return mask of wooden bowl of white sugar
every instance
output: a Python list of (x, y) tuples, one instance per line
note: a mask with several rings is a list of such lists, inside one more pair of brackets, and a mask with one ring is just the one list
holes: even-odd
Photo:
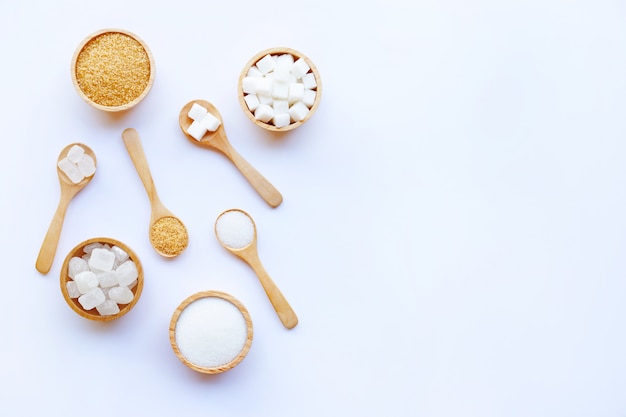
[(136, 304), (142, 292), (144, 280), (143, 268), (139, 259), (134, 251), (124, 243), (108, 237), (97, 237), (82, 242), (75, 246), (67, 255), (63, 263), (60, 274), (60, 285), (63, 296), (68, 305), (79, 315), (90, 320), (107, 322), (118, 318), (129, 312)]
[(322, 90), (322, 83), (318, 69), (310, 59), (299, 51), (285, 47), (277, 47), (262, 51), (253, 56), (245, 65), (239, 77), (238, 86), (238, 97), (240, 105), (245, 115), (258, 126), (264, 129), (277, 132), (287, 131), (297, 128), (310, 119), (317, 109), (321, 100)]
[(239, 364), (246, 356), (251, 346), (253, 335), (252, 321), (248, 312), (244, 305), (230, 294), (218, 291), (202, 291), (190, 296), (183, 301), (175, 311), (170, 322), (169, 333), (171, 346), (179, 360), (195, 371), (207, 374), (215, 374), (227, 371)]

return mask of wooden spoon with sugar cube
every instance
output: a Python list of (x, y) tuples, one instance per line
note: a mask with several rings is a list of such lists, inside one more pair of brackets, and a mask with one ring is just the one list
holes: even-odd
[[(220, 113), (211, 103), (203, 100), (193, 100), (185, 105), (181, 110), (179, 116), (179, 124), (184, 134), (194, 143), (200, 146), (219, 151), (228, 157), (260, 196), (272, 207), (276, 207), (282, 203), (283, 198), (279, 191), (241, 156), (232, 146), (227, 138)], [(203, 107), (209, 115), (210, 122), (205, 121), (204, 127), (201, 125), (199, 120), (194, 120), (188, 115), (194, 105)]]
[(44, 239), (36, 262), (36, 268), (40, 273), (45, 274), (49, 272), (55, 256), (60, 236), (68, 206), (73, 197), (89, 183), (95, 174), (96, 164), (96, 158), (92, 149), (85, 145), (80, 143), (73, 143), (64, 147), (59, 156), (57, 162), (57, 174), (59, 179), (61, 190), (60, 198), (58, 206)]

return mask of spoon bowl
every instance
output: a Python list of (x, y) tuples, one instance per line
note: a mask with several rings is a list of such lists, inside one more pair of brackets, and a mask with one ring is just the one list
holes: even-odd
[(286, 299), (264, 268), (258, 256), (256, 226), (251, 216), (243, 210), (237, 209), (230, 209), (221, 213), (215, 221), (215, 234), (220, 244), (227, 250), (245, 261), (253, 269), (277, 314), (283, 325), (290, 330), (298, 324), (298, 318)]
[[(186, 137), (196, 145), (218, 151), (224, 154), (236, 167), (240, 171), (255, 190), (270, 206), (275, 208), (282, 203), (283, 198), (279, 191), (264, 177), (241, 156), (231, 145), (226, 135), (222, 117), (216, 107), (207, 101), (203, 100), (193, 100), (185, 105), (181, 110), (179, 114), (179, 124)], [(219, 127), (213, 132), (209, 131), (199, 140), (197, 140), (187, 132), (192, 120), (188, 115), (189, 111), (194, 103), (203, 107), (220, 121)]]
[(57, 173), (60, 185), (60, 199), (56, 210), (53, 216), (51, 223), (45, 236), (36, 261), (36, 268), (40, 273), (45, 274), (49, 272), (55, 256), (60, 236), (68, 206), (73, 197), (87, 185), (92, 179), (94, 175), (83, 178), (79, 183), (75, 183), (58, 167), (58, 162), (67, 156), (68, 152), (73, 146), (77, 145), (82, 147), (87, 155), (91, 157), (96, 164), (96, 155), (91, 148), (81, 143), (72, 143), (62, 149), (57, 160)]
[(151, 244), (157, 253), (165, 257), (173, 257), (177, 256), (185, 250), (188, 244), (188, 235), (187, 230), (182, 221), (166, 208), (159, 198), (156, 189), (141, 142), (138, 132), (132, 128), (128, 128), (123, 131), (122, 136), (125, 146), (137, 171), (147, 193), (151, 204), (151, 215), (149, 227), (149, 236)]

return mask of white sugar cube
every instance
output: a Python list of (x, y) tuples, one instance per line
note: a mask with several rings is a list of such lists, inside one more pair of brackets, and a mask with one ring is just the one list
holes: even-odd
[(115, 301), (109, 299), (105, 299), (102, 303), (96, 306), (96, 309), (101, 316), (106, 316), (118, 314), (120, 311), (119, 307)]
[(259, 77), (247, 76), (242, 79), (242, 89), (244, 93), (249, 94), (257, 94), (258, 87), (259, 81), (263, 77)]
[(271, 78), (262, 77), (264, 78), (258, 78), (257, 88), (256, 93), (259, 95), (270, 96), (272, 95), (273, 87), (273, 82)]
[(70, 278), (74, 279), (78, 273), (89, 270), (89, 267), (87, 261), (79, 257), (73, 257), (69, 260), (68, 267), (68, 274)]
[(250, 111), (254, 111), (258, 106), (260, 104), (258, 96), (255, 94), (248, 94), (244, 97), (244, 101), (245, 101), (247, 106)]
[(207, 113), (200, 123), (205, 129), (211, 132), (213, 132), (217, 130), (217, 129), (221, 124), (220, 120), (212, 114), (211, 113)]
[(255, 119), (259, 120), (265, 123), (267, 123), (273, 118), (274, 114), (273, 108), (270, 106), (266, 104), (262, 104), (258, 106), (258, 107), (255, 111), (254, 116), (255, 114)]
[(103, 248), (104, 246), (102, 243), (98, 242), (93, 242), (95, 243), (91, 243), (84, 246), (83, 251), (87, 254), (91, 254), (92, 250), (96, 248)]
[(134, 280), (138, 278), (138, 271), (136, 265), (132, 260), (128, 260), (120, 265), (116, 270), (119, 286), (127, 286), (133, 282)]
[(258, 97), (260, 104), (265, 104), (271, 106), (272, 106), (273, 102), (273, 98), (270, 96), (259, 95)]
[(114, 287), (110, 289), (108, 294), (110, 299), (115, 302), (119, 304), (128, 304), (133, 300), (134, 296), (133, 292), (129, 288), (125, 287), (121, 287), (117, 286), (119, 287)]
[(288, 113), (289, 109), (289, 102), (286, 100), (275, 100), (272, 105), (275, 114), (284, 113)]
[(100, 288), (97, 287), (84, 294), (79, 297), (78, 300), (82, 307), (86, 310), (90, 310), (104, 302), (106, 298), (104, 294)]
[(294, 83), (291, 83), (289, 87), (288, 100), (290, 103), (294, 103), (294, 102), (303, 100), (304, 96), (305, 89), (303, 84), (298, 82)]
[(84, 177), (77, 166), (72, 161), (65, 157), (58, 162), (58, 166), (65, 175), (75, 184), (79, 183)]
[(95, 288), (97, 288), (99, 284), (98, 278), (94, 272), (87, 270), (89, 271), (84, 271), (77, 274), (74, 280), (80, 293), (84, 294)]
[(271, 94), (274, 99), (287, 99), (289, 95), (289, 84), (285, 82), (279, 81), (274, 81), (272, 84), (272, 94)]
[(200, 105), (194, 102), (188, 112), (188, 117), (192, 119), (192, 120), (199, 121), (208, 113), (207, 109)]
[(115, 254), (111, 251), (105, 248), (94, 248), (91, 253), (88, 263), (91, 270), (106, 271), (112, 271), (115, 260)]
[(285, 82), (289, 80), (291, 72), (292, 64), (288, 62), (283, 60), (284, 61), (278, 61), (275, 67), (273, 72), (273, 76), (275, 81), (280, 81)]
[(312, 107), (315, 102), (316, 95), (316, 91), (314, 90), (309, 89), (305, 89), (302, 101), (308, 108)]
[(118, 274), (114, 271), (105, 271), (101, 272), (97, 272), (96, 274), (99, 284), (101, 288), (106, 288), (114, 286), (118, 284)]
[(290, 107), (289, 112), (289, 113), (291, 117), (294, 121), (301, 121), (305, 118), (309, 111), (308, 107), (302, 102), (300, 101), (295, 103)]
[(292, 72), (298, 79), (303, 77), (303, 76), (309, 72), (310, 68), (309, 66), (303, 58), (299, 58), (299, 59), (295, 61), (292, 67)]
[(118, 265), (130, 258), (129, 257), (129, 254), (123, 249), (118, 246), (112, 246), (111, 251), (115, 254), (116, 262)]
[(85, 154), (85, 152), (84, 148), (79, 145), (73, 145), (69, 150), (67, 154), (67, 158), (72, 162), (75, 163)]
[(197, 121), (194, 120), (187, 129), (187, 133), (195, 139), (199, 141), (200, 141), (205, 134), (206, 134), (207, 130), (202, 124), (201, 122)]
[(79, 159), (76, 164), (79, 170), (84, 177), (89, 177), (93, 175), (96, 171), (96, 167), (94, 159), (90, 155), (84, 154)]
[(291, 121), (290, 114), (286, 112), (282, 113), (279, 113), (275, 114), (272, 120), (274, 125), (278, 128), (284, 127), (289, 125)]
[(281, 63), (287, 63), (291, 65), (294, 63), (294, 59), (293, 55), (289, 54), (290, 53), (286, 53), (276, 56), (275, 58), (277, 65)]
[(69, 281), (66, 283), (66, 287), (69, 297), (72, 298), (78, 298), (81, 294), (75, 281)]
[(266, 74), (273, 70), (276, 64), (276, 61), (274, 57), (269, 54), (267, 54), (256, 63), (256, 67), (259, 69), (262, 74)]
[(249, 68), (246, 75), (249, 77), (262, 77), (263, 75), (259, 69), (255, 66), (253, 66)]
[(313, 73), (306, 73), (302, 78), (302, 82), (305, 88), (308, 89), (312, 89), (317, 87), (315, 76)]

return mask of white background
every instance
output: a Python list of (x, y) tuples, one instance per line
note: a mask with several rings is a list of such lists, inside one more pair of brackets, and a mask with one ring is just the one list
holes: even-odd
[[(111, 1), (103, 2), (68, 1), (4, 1), (0, 10), (0, 114), (3, 151), (0, 176), (2, 203), (1, 253), (3, 268), (0, 326), (0, 413), (19, 417), (62, 412), (68, 416), (151, 415), (256, 416), (626, 416), (626, 4), (622, 1), (496, 0), (258, 1)], [(289, 46), (311, 57), (323, 79), (323, 101), (314, 117), (299, 129), (279, 136), (262, 131), (245, 118), (236, 99), (238, 73), (253, 54), (274, 46)], [(139, 254), (145, 271), (145, 290), (134, 310), (114, 323), (88, 322), (68, 308), (59, 291), (59, 273), (64, 256), (79, 242), (100, 235), (124, 241)], [(110, 26), (139, 34), (154, 54), (157, 75), (152, 91), (139, 106), (123, 115), (108, 115), (83, 103), (71, 85), (69, 66), (74, 49), (90, 33)], [(208, 288), (228, 292), (247, 305), (254, 323), (254, 340), (248, 356), (237, 368), (217, 376), (204, 376), (184, 367), (169, 345), (168, 326), (173, 311), (185, 297)], [(205, 99), (218, 106), (232, 145), (282, 192), (285, 202), (275, 210), (265, 204), (224, 156), (192, 145), (178, 128), (178, 110), (191, 99)], [(221, 248), (212, 231), (218, 213), (234, 206), (248, 211), (257, 222), (260, 258), (297, 313), (301, 323), (290, 332), (281, 326), (250, 267)], [(70, 204), (52, 270), (44, 276), (35, 271), (34, 262), (60, 196), (55, 163), (61, 148), (77, 140), (91, 146), (98, 158), (98, 170), (93, 181)], [(148, 240), (149, 201), (120, 138), (127, 126), (139, 130), (160, 198), (189, 228), (191, 245), (180, 257), (167, 261), (152, 250)]]

